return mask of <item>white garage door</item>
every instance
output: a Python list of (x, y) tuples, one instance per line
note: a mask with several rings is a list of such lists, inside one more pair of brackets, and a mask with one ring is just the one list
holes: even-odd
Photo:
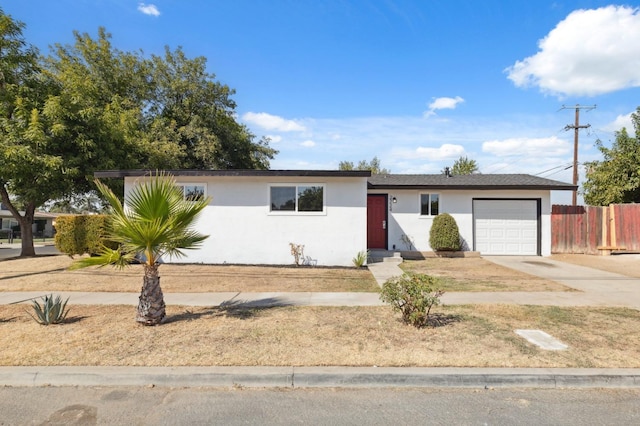
[(474, 200), (475, 250), (486, 255), (538, 255), (538, 233), (537, 200), (508, 200)]

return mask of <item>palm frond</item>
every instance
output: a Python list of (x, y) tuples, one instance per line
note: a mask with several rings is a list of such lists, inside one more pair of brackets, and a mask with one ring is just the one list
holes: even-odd
[(184, 196), (173, 177), (159, 171), (154, 177), (135, 186), (127, 195), (125, 207), (106, 185), (96, 181), (99, 190), (112, 207), (107, 238), (120, 244), (118, 253), (104, 251), (98, 258), (86, 259), (87, 266), (102, 264), (118, 264), (119, 259), (130, 259), (139, 254), (144, 254), (146, 262), (155, 263), (164, 253), (176, 257), (184, 256), (182, 249), (197, 248), (208, 236), (200, 234), (193, 229), (193, 225), (198, 216), (209, 203), (209, 199), (185, 201)]
[(115, 250), (105, 247), (104, 246), (99, 255), (86, 258), (80, 259), (72, 263), (69, 269), (74, 270), (93, 266), (97, 266), (101, 267), (109, 265), (121, 268), (128, 266), (135, 260), (135, 254), (131, 252), (123, 252), (119, 250)]

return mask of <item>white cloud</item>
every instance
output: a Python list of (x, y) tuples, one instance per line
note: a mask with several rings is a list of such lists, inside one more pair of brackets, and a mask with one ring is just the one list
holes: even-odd
[(276, 143), (281, 142), (282, 140), (282, 136), (276, 135), (266, 135), (266, 136), (271, 142)]
[(421, 159), (427, 159), (432, 161), (456, 158), (462, 155), (464, 155), (465, 151), (464, 147), (460, 145), (448, 144), (444, 144), (439, 147), (418, 147), (414, 150), (397, 150), (393, 151), (392, 155), (397, 158), (412, 159), (420, 158)]
[(146, 15), (149, 15), (157, 17), (161, 14), (157, 7), (153, 4), (149, 4), (147, 5), (143, 3), (139, 3), (137, 10), (141, 12)]
[(302, 146), (305, 147), (313, 147), (317, 144), (313, 141), (311, 140), (307, 140), (299, 144)]
[(633, 126), (631, 115), (631, 113), (624, 115), (618, 115), (614, 121), (604, 126), (604, 130), (612, 132), (620, 131), (623, 127), (626, 128), (627, 132), (633, 135), (635, 130)]
[(482, 144), (482, 151), (494, 155), (498, 157), (527, 155), (533, 157), (545, 157), (566, 155), (571, 149), (570, 143), (555, 136), (543, 138), (513, 138), (487, 141)]
[(518, 87), (538, 86), (542, 92), (560, 96), (572, 95), (581, 96), (592, 96), (608, 93), (627, 88), (640, 86), (640, 9), (623, 6), (611, 6), (594, 9), (573, 11), (544, 38), (538, 42), (539, 52), (518, 62), (505, 70), (509, 78)]
[(433, 98), (433, 100), (428, 106), (429, 110), (424, 113), (424, 117), (429, 117), (436, 114), (436, 111), (442, 109), (455, 109), (459, 103), (465, 102), (463, 98), (459, 96), (454, 97), (456, 98), (447, 97)]
[(247, 112), (241, 117), (245, 121), (254, 124), (266, 130), (274, 130), (283, 132), (298, 131), (306, 131), (305, 127), (292, 120), (287, 120), (281, 117), (262, 112), (262, 113)]

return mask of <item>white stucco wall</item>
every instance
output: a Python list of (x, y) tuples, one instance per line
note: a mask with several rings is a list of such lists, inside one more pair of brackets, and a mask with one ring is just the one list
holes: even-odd
[(388, 194), (389, 199), (396, 197), (397, 203), (389, 203), (390, 208), (388, 223), (388, 248), (400, 250), (410, 250), (402, 239), (403, 235), (409, 236), (415, 246), (411, 250), (426, 251), (431, 251), (429, 244), (429, 231), (434, 217), (420, 216), (420, 193), (427, 193), (439, 194), (439, 213), (450, 213), (455, 219), (460, 230), (460, 234), (467, 246), (465, 250), (473, 250), (473, 232), (472, 199), (477, 198), (501, 198), (541, 199), (541, 255), (546, 256), (551, 255), (551, 227), (550, 216), (551, 212), (550, 191), (544, 190), (520, 190), (516, 191), (502, 190), (451, 190), (447, 191), (399, 190), (370, 190), (369, 193)]
[[(294, 259), (290, 252), (289, 242), (304, 245), (304, 254), (318, 265), (352, 266), (352, 258), (360, 251), (366, 250), (366, 177), (230, 177), (176, 177), (177, 183), (197, 183), (206, 185), (206, 194), (212, 198), (209, 205), (202, 214), (197, 223), (198, 231), (209, 235), (200, 249), (186, 251), (187, 257), (179, 259), (165, 259), (170, 262), (190, 263), (235, 264), (294, 264)], [(269, 212), (270, 184), (324, 184), (325, 212), (319, 213)], [(137, 178), (125, 178), (125, 194), (129, 193)]]

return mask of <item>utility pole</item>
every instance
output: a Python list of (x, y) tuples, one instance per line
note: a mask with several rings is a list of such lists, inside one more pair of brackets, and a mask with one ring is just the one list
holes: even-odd
[[(573, 168), (573, 185), (578, 186), (578, 150), (579, 130), (582, 129), (589, 128), (591, 124), (584, 125), (580, 125), (579, 120), (579, 113), (581, 109), (587, 110), (587, 111), (595, 109), (597, 105), (587, 106), (583, 106), (578, 104), (573, 107), (566, 107), (564, 104), (561, 109), (575, 109), (575, 121), (573, 125), (566, 125), (564, 130), (574, 129), (574, 145)], [(577, 205), (577, 189), (572, 192), (572, 205), (575, 206)]]

